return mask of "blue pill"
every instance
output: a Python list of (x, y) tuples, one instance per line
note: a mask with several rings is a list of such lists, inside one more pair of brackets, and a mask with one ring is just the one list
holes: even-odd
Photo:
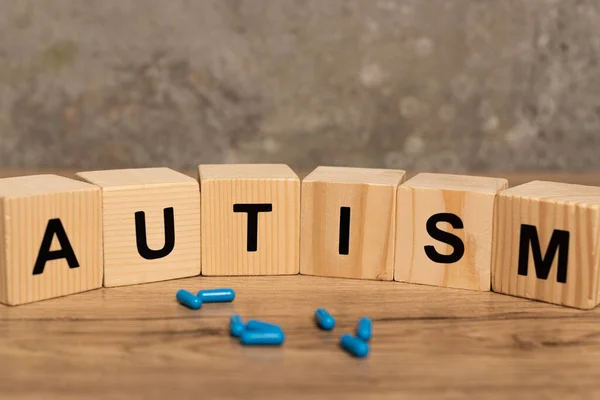
[(241, 316), (237, 314), (230, 317), (230, 330), (231, 336), (236, 337), (240, 337), (245, 330), (245, 327), (242, 319)]
[(341, 347), (351, 354), (357, 357), (362, 358), (367, 356), (369, 352), (369, 347), (367, 343), (361, 339), (357, 337), (348, 334), (344, 334), (341, 338), (340, 343)]
[(257, 320), (249, 320), (246, 324), (246, 330), (249, 331), (272, 332), (279, 332), (284, 333), (281, 327), (277, 325)]
[(315, 318), (319, 327), (324, 330), (330, 330), (334, 328), (335, 326), (335, 319), (324, 308), (320, 308), (315, 311)]
[(202, 304), (202, 300), (192, 293), (182, 289), (177, 292), (176, 297), (179, 302), (187, 307), (195, 310), (201, 308)]
[(200, 290), (198, 293), (198, 297), (200, 297), (204, 303), (209, 303), (232, 302), (235, 297), (235, 293), (233, 289), (227, 288), (221, 288), (219, 289)]
[(244, 345), (281, 345), (285, 339), (285, 334), (281, 331), (251, 331), (247, 330), (242, 333), (241, 338), (241, 343)]
[(359, 320), (359, 321), (357, 325), (356, 334), (357, 337), (365, 341), (367, 341), (371, 339), (372, 335), (372, 322), (370, 318), (364, 317)]

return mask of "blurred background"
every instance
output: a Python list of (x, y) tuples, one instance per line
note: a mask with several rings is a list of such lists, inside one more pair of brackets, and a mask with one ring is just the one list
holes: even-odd
[(191, 170), (199, 163), (282, 162), (304, 172), (320, 164), (396, 168), (424, 171), (578, 171), (600, 169), (600, 2), (593, 0), (200, 0), (114, 0), (92, 1), (62, 0), (43, 1), (7, 0), (0, 1), (0, 168), (64, 168), (87, 169), (160, 166)]

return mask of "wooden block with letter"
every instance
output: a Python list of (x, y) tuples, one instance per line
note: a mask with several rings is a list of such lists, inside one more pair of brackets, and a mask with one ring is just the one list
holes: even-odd
[(492, 289), (496, 292), (584, 309), (594, 308), (600, 301), (599, 287), (600, 259), (600, 187), (594, 187), (561, 183), (535, 181), (500, 192), (495, 213), (494, 241), (492, 275)]
[(393, 272), (396, 198), (397, 187), (404, 181), (405, 171), (396, 170), (334, 167), (321, 166), (316, 169), (303, 180), (302, 187), (301, 248), (301, 274), (364, 279), (393, 280)]
[(54, 175), (30, 176), (0, 179), (0, 302), (11, 306), (95, 289), (102, 287), (102, 242), (101, 193), (97, 187), (83, 182)]
[(267, 275), (298, 274), (299, 259), (300, 182), (298, 176), (286, 165), (253, 164), (199, 165), (202, 212), (202, 253), (203, 275)]
[(406, 282), (483, 291), (490, 291), (490, 278), (494, 203), (498, 192), (508, 186), (507, 179), (440, 174), (423, 173), (417, 175), (400, 186), (398, 190), (397, 234), (396, 243), (395, 280)]
[(112, 287), (200, 275), (200, 198), (198, 182), (193, 178), (167, 168), (130, 169), (81, 172), (76, 176), (100, 187), (102, 191), (103, 203), (104, 245), (104, 286)]

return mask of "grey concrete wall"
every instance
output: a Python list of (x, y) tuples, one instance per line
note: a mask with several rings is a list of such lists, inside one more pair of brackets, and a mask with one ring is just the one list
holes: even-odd
[(72, 167), (81, 169), (163, 165), (188, 169), (200, 162), (284, 162), (304, 171), (319, 164), (387, 167), (434, 171), (549, 169), (578, 170), (600, 168), (600, 2), (592, 0), (205, 0), (45, 0), (30, 1), (0, 0), (0, 167)]

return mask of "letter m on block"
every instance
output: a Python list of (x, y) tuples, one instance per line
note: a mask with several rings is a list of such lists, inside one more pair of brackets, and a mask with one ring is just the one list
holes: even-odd
[(566, 284), (569, 252), (569, 232), (562, 230), (554, 230), (549, 242), (546, 253), (542, 256), (538, 233), (535, 226), (523, 224), (521, 227), (520, 238), (518, 268), (518, 274), (528, 276), (529, 258), (529, 254), (530, 248), (533, 253), (533, 258), (536, 275), (538, 279), (547, 280), (549, 275), (550, 270), (558, 252), (557, 273), (557, 282)]

